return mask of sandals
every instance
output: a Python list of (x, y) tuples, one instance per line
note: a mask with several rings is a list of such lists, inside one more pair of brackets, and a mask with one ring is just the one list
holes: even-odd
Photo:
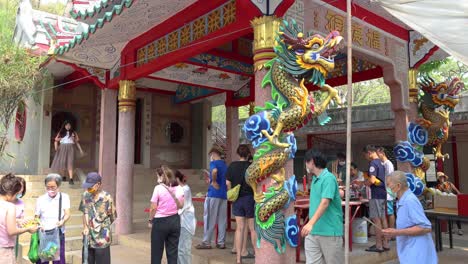
[(248, 254), (245, 256), (241, 256), (241, 259), (251, 259), (255, 258), (255, 255), (252, 253), (248, 251)]
[[(221, 249), (226, 249), (226, 248), (225, 244), (216, 244), (216, 248)], [(211, 246), (210, 247), (211, 249)]]
[(383, 249), (380, 249), (376, 247), (370, 247), (366, 249), (365, 250), (365, 251), (369, 252), (373, 252), (382, 253), (386, 251), (382, 248)]
[(212, 249), (211, 245), (206, 245), (208, 244), (200, 243), (202, 244), (198, 244), (198, 245), (194, 247), (197, 249)]
[(374, 245), (368, 248), (366, 248), (366, 251), (369, 252), (373, 252), (382, 253), (386, 251), (390, 250), (390, 248), (378, 248), (376, 247), (378, 246)]
[[(383, 247), (383, 250), (386, 251), (390, 251), (390, 248)], [(369, 249), (375, 249), (376, 247), (375, 243), (373, 246), (369, 247)]]

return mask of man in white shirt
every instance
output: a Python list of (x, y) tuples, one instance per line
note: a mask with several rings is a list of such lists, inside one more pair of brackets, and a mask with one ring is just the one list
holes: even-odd
[[(393, 172), (394, 172), (394, 166), (393, 164), (388, 158), (383, 147), (379, 147), (377, 150), (377, 154), (382, 163), (385, 168), (385, 177), (389, 175)], [(395, 224), (394, 205), (394, 201), (392, 195), (390, 195), (387, 191), (387, 211), (389, 226), (389, 228), (395, 228)]]
[[(60, 228), (60, 259), (52, 262), (55, 264), (65, 264), (65, 224), (70, 217), (70, 197), (65, 193), (60, 192), (59, 188), (62, 182), (62, 177), (57, 174), (49, 174), (45, 179), (45, 183), (46, 193), (37, 199), (35, 213), (36, 217), (40, 218), (41, 228), (45, 230), (50, 230), (56, 228)], [(48, 261), (43, 263), (49, 263)]]

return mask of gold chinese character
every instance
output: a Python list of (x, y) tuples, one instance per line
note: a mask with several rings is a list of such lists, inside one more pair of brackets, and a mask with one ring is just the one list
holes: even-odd
[(359, 44), (361, 46), (363, 46), (362, 27), (361, 26), (356, 24), (352, 24), (352, 41)]
[(376, 31), (369, 29), (366, 35), (367, 35), (367, 45), (372, 48), (376, 49), (380, 49), (380, 33)]
[(344, 30), (344, 26), (345, 22), (344, 21), (344, 17), (341, 16), (333, 12), (329, 11), (327, 11), (327, 13), (326, 18), (328, 22), (326, 26), (326, 29), (329, 31), (338, 30), (336, 31), (343, 32)]

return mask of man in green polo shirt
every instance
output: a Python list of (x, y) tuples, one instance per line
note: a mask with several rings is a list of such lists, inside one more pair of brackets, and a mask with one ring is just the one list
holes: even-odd
[(320, 152), (313, 150), (308, 150), (305, 155), (305, 161), (307, 173), (313, 175), (310, 191), (309, 220), (303, 227), (301, 234), (305, 239), (305, 243), (306, 263), (324, 263), (329, 264), (344, 263), (344, 252), (342, 249), (343, 223), (343, 216), (338, 186), (336, 177), (326, 169), (326, 159)]

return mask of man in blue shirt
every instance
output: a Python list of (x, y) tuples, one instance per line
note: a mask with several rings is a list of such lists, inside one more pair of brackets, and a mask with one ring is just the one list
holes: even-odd
[(305, 239), (305, 245), (306, 263), (319, 263), (332, 264), (344, 262), (344, 253), (342, 247), (343, 225), (343, 217), (340, 194), (336, 177), (326, 168), (326, 161), (323, 155), (317, 151), (309, 150), (305, 155), (305, 162), (307, 173), (313, 175), (313, 177), (310, 189), (309, 220), (303, 227), (301, 234)]
[(197, 249), (211, 249), (211, 242), (216, 223), (218, 227), (218, 240), (216, 243), (216, 248), (225, 249), (225, 240), (227, 220), (227, 190), (225, 173), (227, 169), (226, 163), (221, 158), (223, 150), (217, 146), (213, 146), (209, 153), (210, 157), (210, 183), (204, 205), (204, 235), (202, 243), (196, 246)]
[(364, 148), (364, 153), (369, 162), (369, 168), (368, 173), (369, 177), (364, 183), (371, 188), (371, 198), (369, 201), (369, 216), (375, 224), (376, 244), (366, 249), (366, 251), (383, 253), (382, 252), (389, 250), (388, 241), (381, 233), (381, 228), (387, 228), (386, 209), (386, 200), (387, 194), (385, 186), (385, 168), (382, 163), (377, 154), (377, 149), (374, 145), (369, 145)]
[(397, 249), (398, 258), (401, 264), (411, 264), (415, 263), (434, 264), (439, 263), (431, 233), (431, 224), (425, 214), (422, 206), (417, 197), (409, 190), (405, 173), (400, 171), (396, 171), (387, 176), (387, 187), (391, 193), (394, 193), (398, 199), (397, 206), (397, 210), (396, 229), (390, 228), (381, 231), (387, 237), (396, 237)]

